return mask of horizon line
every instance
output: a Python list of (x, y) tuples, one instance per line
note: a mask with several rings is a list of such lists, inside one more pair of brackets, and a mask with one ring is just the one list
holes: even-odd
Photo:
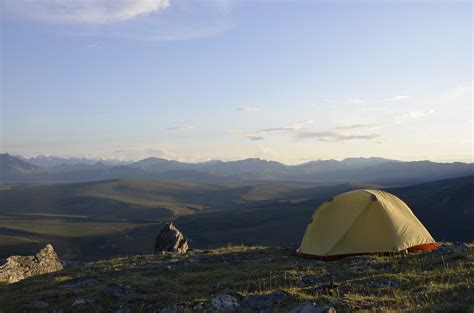
[(330, 158), (326, 159), (322, 158), (309, 159), (306, 161), (301, 163), (289, 164), (284, 162), (258, 157), (250, 157), (238, 159), (208, 159), (210, 160), (192, 162), (153, 156), (146, 157), (142, 159), (128, 160), (103, 157), (104, 158), (81, 156), (61, 156), (41, 154), (37, 154), (36, 156), (26, 157), (24, 155), (13, 153), (3, 152), (2, 154), (8, 155), (26, 160), (33, 159), (40, 157), (50, 158), (57, 158), (69, 160), (74, 159), (84, 159), (92, 161), (97, 161), (97, 163), (104, 161), (127, 163), (126, 165), (149, 159), (158, 159), (172, 162), (176, 162), (186, 164), (201, 164), (211, 162), (222, 162), (226, 163), (253, 160), (259, 160), (269, 162), (275, 162), (287, 166), (296, 166), (319, 161), (334, 161), (341, 162), (350, 159), (382, 159), (391, 162), (402, 162), (406, 163), (413, 162), (429, 162), (441, 164), (450, 164), (455, 163), (474, 164), (474, 159), (458, 159), (451, 161), (441, 161), (426, 159), (422, 159), (404, 160), (381, 157), (376, 156), (364, 157), (361, 156), (357, 157), (353, 156), (341, 158)]

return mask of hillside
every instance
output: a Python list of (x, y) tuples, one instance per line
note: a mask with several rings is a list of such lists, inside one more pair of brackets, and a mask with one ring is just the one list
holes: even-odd
[[(0, 258), (13, 254), (20, 249), (26, 253), (32, 253), (46, 242), (52, 242), (58, 251), (69, 259), (93, 259), (127, 253), (143, 253), (151, 251), (153, 238), (164, 222), (181, 216), (201, 214), (205, 212), (236, 212), (254, 207), (256, 203), (278, 201), (292, 191), (299, 198), (298, 191), (314, 188), (313, 194), (323, 194), (354, 189), (355, 185), (326, 186), (304, 183), (247, 185), (208, 184), (185, 182), (127, 180), (112, 180), (108, 181), (68, 184), (34, 184), (0, 185)], [(214, 234), (219, 235), (219, 227)]]
[(361, 184), (346, 184), (326, 185), (314, 183), (275, 183), (250, 185), (232, 184), (207, 184), (192, 182), (132, 180), (115, 180), (96, 182), (68, 184), (34, 184), (0, 185), (0, 258), (22, 251), (30, 254), (48, 242), (53, 243), (59, 253), (68, 259), (91, 260), (119, 255), (151, 252), (153, 240), (164, 221), (173, 219), (179, 227), (190, 238), (192, 246), (202, 248), (222, 246), (229, 243), (253, 245), (299, 245), (309, 218), (323, 201), (339, 193), (360, 188), (383, 188), (405, 200), (436, 240), (461, 241), (474, 241), (473, 228), (474, 223), (473, 204), (474, 176), (470, 176), (404, 187), (388, 188), (379, 185)]
[(442, 241), (446, 240), (453, 241), (474, 241), (474, 176), (470, 176), (460, 178), (438, 181), (412, 186), (387, 189), (392, 193), (398, 196), (406, 202), (412, 209), (417, 216), (431, 232), (437, 240)]
[(358, 256), (330, 262), (325, 262), (306, 259), (297, 256), (292, 249), (261, 247), (230, 246), (211, 250), (193, 250), (184, 256), (172, 255), (144, 255), (102, 260), (97, 262), (76, 264), (60, 272), (31, 278), (12, 285), (0, 286), (0, 302), (5, 312), (21, 311), (76, 312), (204, 312), (212, 311), (221, 303), (215, 299), (233, 299), (238, 312), (253, 312), (258, 311), (287, 312), (301, 305), (322, 307), (329, 306), (340, 312), (367, 311), (440, 311), (471, 312), (474, 308), (474, 297), (472, 292), (474, 275), (474, 251), (472, 247), (446, 247), (434, 252), (389, 256)]
[(8, 154), (0, 154), (0, 182), (24, 178), (30, 175), (37, 174), (44, 171), (42, 168), (12, 156)]
[[(308, 220), (318, 206), (328, 198), (336, 194), (346, 191), (361, 188), (367, 188), (368, 185), (343, 184), (331, 186), (321, 186), (297, 189), (275, 198), (255, 203), (250, 207), (243, 207), (236, 211), (212, 212), (189, 216), (183, 216), (177, 219), (176, 224), (199, 246), (213, 246), (226, 244), (227, 242), (249, 244), (265, 244), (269, 245), (288, 244), (298, 244), (302, 237)], [(437, 240), (466, 241), (474, 241), (474, 198), (472, 192), (474, 188), (474, 176), (439, 181), (405, 187), (387, 188), (380, 186), (369, 186), (373, 188), (384, 189), (398, 196), (408, 204), (415, 214)]]

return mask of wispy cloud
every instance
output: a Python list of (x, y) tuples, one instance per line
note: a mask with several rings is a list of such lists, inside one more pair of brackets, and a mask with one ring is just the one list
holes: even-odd
[(89, 44), (88, 43), (87, 48), (92, 49), (100, 49), (103, 47), (97, 44)]
[(366, 129), (375, 128), (380, 126), (384, 124), (374, 123), (370, 123), (372, 124), (354, 124), (345, 126), (341, 126), (334, 128), (337, 130), (355, 130)]
[(237, 110), (243, 112), (253, 112), (260, 111), (260, 108), (256, 107), (238, 107)]
[(299, 132), (295, 135), (299, 138), (310, 139), (317, 139), (321, 141), (332, 142), (336, 142), (356, 140), (370, 140), (379, 138), (381, 135), (376, 133), (370, 134), (354, 134), (335, 131), (302, 131), (304, 132)]
[(391, 98), (384, 99), (384, 101), (390, 101), (392, 102), (404, 100), (411, 98), (410, 96), (402, 95), (398, 95), (400, 96), (396, 96)]
[(434, 114), (434, 110), (431, 110), (427, 111), (413, 111), (404, 113), (399, 117), (402, 119), (415, 119), (432, 114), (433, 112)]
[(246, 137), (252, 141), (259, 141), (264, 140), (264, 138), (260, 136), (248, 136)]
[(282, 127), (266, 128), (248, 132), (241, 132), (244, 136), (249, 137), (256, 136), (264, 134), (281, 133), (289, 133), (297, 131), (301, 129), (305, 129), (308, 125), (312, 124), (314, 122), (311, 120), (302, 120), (287, 126)]
[(163, 148), (151, 148), (129, 147), (125, 147), (123, 148), (117, 149), (107, 154), (107, 156), (114, 159), (123, 160), (140, 160), (149, 157), (157, 157), (167, 159), (177, 159), (178, 157), (176, 154), (167, 149)]
[(389, 110), (388, 109), (388, 107), (382, 107), (378, 106), (380, 107), (368, 107), (360, 108), (359, 110), (363, 112), (381, 111)]
[(140, 16), (145, 16), (165, 9), (170, 6), (170, 0), (136, 0), (132, 1), (126, 0), (113, 0), (115, 1), (103, 0), (73, 1), (41, 0), (29, 1), (10, 0), (6, 0), (6, 8), (20, 14), (25, 15), (31, 18), (56, 23), (96, 24), (106, 24), (125, 21), (134, 19)]
[(359, 98), (352, 98), (347, 100), (343, 103), (348, 104), (361, 104), (365, 102), (365, 101)]
[(194, 127), (190, 125), (175, 125), (164, 129), (164, 130), (169, 131), (179, 131), (193, 129)]
[(337, 127), (326, 131), (322, 131), (312, 130), (309, 126), (314, 122), (311, 120), (303, 120), (284, 127), (265, 128), (252, 131), (228, 131), (227, 134), (232, 135), (240, 135), (252, 141), (257, 141), (264, 140), (264, 135), (293, 135), (297, 138), (304, 139), (317, 139), (321, 141), (336, 142), (362, 139), (369, 140), (380, 137), (380, 134), (370, 133), (368, 134), (359, 132), (380, 126), (382, 124), (377, 124), (373, 123), (369, 124), (355, 124)]
[(217, 36), (226, 32), (234, 27), (229, 14), (233, 1), (229, 0), (190, 1), (160, 0), (80, 0), (76, 1), (66, 0), (4, 0), (5, 4), (2, 8), (6, 15), (18, 18), (25, 18), (44, 23), (53, 24), (61, 24), (61, 26), (54, 29), (70, 36), (97, 36), (121, 38), (143, 41), (172, 41), (193, 40)]

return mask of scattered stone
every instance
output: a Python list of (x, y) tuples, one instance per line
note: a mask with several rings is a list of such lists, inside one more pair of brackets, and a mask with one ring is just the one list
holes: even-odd
[(110, 313), (131, 313), (131, 310), (126, 306), (121, 305), (119, 308), (116, 308), (106, 312)]
[(114, 283), (110, 283), (105, 286), (104, 291), (106, 295), (117, 298), (132, 297), (136, 297), (139, 293), (134, 289), (130, 287)]
[(306, 276), (300, 276), (299, 280), (295, 283), (300, 287), (305, 287), (303, 286), (313, 285), (316, 281), (316, 277), (308, 275), (304, 275)]
[(44, 309), (48, 307), (49, 306), (47, 302), (39, 300), (34, 300), (33, 302), (32, 300), (31, 306), (38, 309)]
[(165, 308), (160, 311), (154, 311), (157, 313), (174, 313), (183, 312), (187, 312), (190, 310), (187, 310), (187, 303), (183, 302), (170, 307)]
[(187, 238), (174, 226), (172, 222), (170, 222), (164, 227), (156, 238), (154, 251), (155, 253), (172, 252), (183, 254), (189, 249), (189, 243)]
[(92, 300), (80, 298), (81, 299), (76, 299), (72, 304), (73, 307), (78, 305), (82, 305), (91, 304), (95, 302)]
[(0, 267), (0, 283), (8, 283), (6, 284), (14, 283), (29, 277), (54, 272), (59, 271), (63, 269), (63, 265), (56, 253), (52, 245), (48, 244), (45, 248), (41, 249), (35, 256), (12, 256), (7, 259), (5, 264)]
[(382, 287), (387, 287), (399, 288), (401, 283), (393, 281), (389, 280), (385, 280), (379, 283), (374, 283), (375, 286)]
[(87, 288), (92, 286), (96, 284), (97, 282), (97, 280), (92, 278), (87, 278), (89, 279), (84, 279), (73, 283), (65, 284), (58, 287), (60, 288)]
[(317, 307), (312, 303), (308, 301), (301, 304), (290, 311), (290, 313), (336, 313), (336, 310), (332, 307), (324, 306), (326, 307)]
[(283, 291), (275, 291), (271, 293), (263, 295), (255, 295), (245, 296), (241, 302), (241, 306), (245, 308), (249, 308), (253, 311), (271, 311), (274, 307), (283, 303), (290, 299), (290, 295)]
[(233, 311), (238, 308), (240, 307), (240, 305), (235, 297), (232, 296), (227, 294), (223, 294), (215, 297), (211, 300), (212, 307), (216, 310), (228, 310)]
[(193, 311), (199, 311), (199, 312), (203, 311), (206, 307), (206, 303), (201, 301), (194, 301), (191, 306)]
[(333, 281), (330, 282), (321, 284), (321, 285), (310, 288), (310, 291), (314, 293), (321, 292), (326, 292), (330, 291), (339, 287), (339, 285), (334, 283)]

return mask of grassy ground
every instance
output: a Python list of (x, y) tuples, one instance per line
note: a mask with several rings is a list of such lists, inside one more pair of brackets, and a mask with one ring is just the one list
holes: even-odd
[[(339, 311), (449, 311), (472, 312), (474, 308), (474, 249), (471, 247), (464, 251), (449, 251), (390, 256), (357, 256), (331, 262), (326, 262), (304, 259), (294, 254), (293, 250), (276, 248), (235, 246), (210, 250), (194, 250), (183, 256), (156, 256), (148, 255), (104, 260), (68, 268), (61, 272), (31, 278), (12, 285), (0, 287), (1, 312), (30, 312), (42, 309), (34, 309), (31, 304), (36, 300), (48, 303), (45, 312), (63, 310), (67, 312), (103, 312), (113, 308), (129, 308), (131, 312), (151, 312), (166, 308), (175, 308), (187, 312), (199, 307), (203, 310), (211, 306), (210, 301), (216, 294), (237, 292), (242, 296), (267, 294), (280, 289), (290, 296), (272, 309), (277, 312), (284, 312), (305, 301), (311, 301), (319, 305), (331, 305)], [(132, 296), (114, 298), (105, 294), (104, 287), (110, 283), (116, 283), (134, 288), (137, 293)], [(93, 285), (84, 287), (62, 288), (66, 285), (91, 278), (97, 280)], [(90, 304), (72, 305), (78, 299), (91, 300)]]

